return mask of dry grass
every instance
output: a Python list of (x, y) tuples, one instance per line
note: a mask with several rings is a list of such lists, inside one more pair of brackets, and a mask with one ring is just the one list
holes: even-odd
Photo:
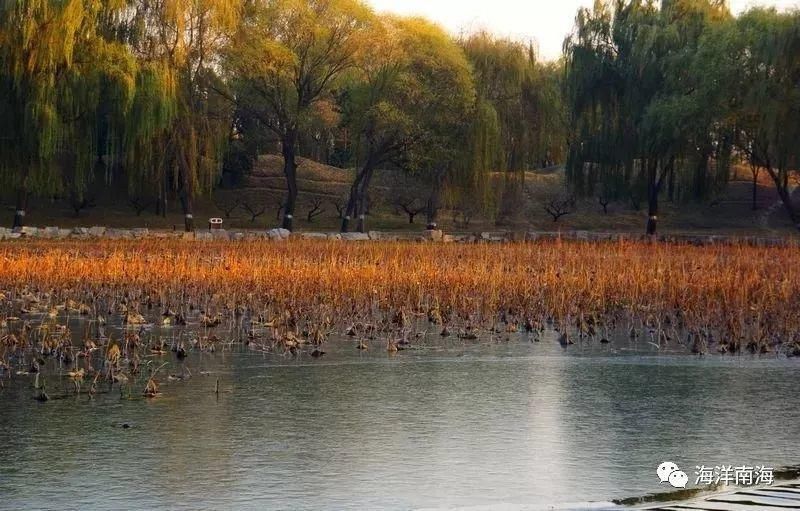
[(39, 242), (0, 244), (0, 300), (8, 316), (33, 307), (45, 311), (60, 304), (105, 315), (123, 305), (128, 313), (148, 308), (201, 310), (206, 314), (257, 316), (298, 332), (324, 326), (332, 331), (358, 323), (404, 326), (416, 314), (447, 325), (454, 331), (539, 331), (549, 324), (569, 335), (604, 336), (613, 328), (645, 337), (649, 333), (657, 343), (678, 342), (695, 352), (769, 352), (780, 346), (795, 346), (800, 340), (800, 253), (795, 249), (739, 247), (698, 247), (624, 242), (599, 244), (556, 242), (499, 245), (460, 245), (294, 241), (287, 243), (194, 244), (175, 241), (157, 240), (137, 242)]

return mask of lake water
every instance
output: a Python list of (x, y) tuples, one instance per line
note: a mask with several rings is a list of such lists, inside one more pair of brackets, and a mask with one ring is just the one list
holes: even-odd
[[(325, 358), (287, 357), (248, 352), (191, 355), (184, 363), (193, 376), (185, 381), (164, 382), (159, 399), (121, 399), (117, 392), (36, 402), (29, 376), (14, 376), (0, 392), (0, 509), (255, 509), (399, 509), (574, 509), (667, 490), (657, 479), (654, 468), (664, 460), (674, 461), (689, 474), (692, 485), (695, 465), (746, 464), (779, 467), (800, 464), (800, 411), (797, 406), (800, 361), (766, 357), (700, 358), (677, 353), (657, 353), (652, 345), (621, 340), (611, 345), (581, 344), (562, 349), (551, 334), (536, 344), (523, 337), (497, 343), (452, 341), (390, 357), (377, 341), (368, 352), (359, 352), (350, 338), (327, 343)], [(47, 389), (56, 395), (64, 385), (53, 379)], [(171, 355), (172, 373), (183, 371)], [(220, 395), (213, 391), (219, 378)]]

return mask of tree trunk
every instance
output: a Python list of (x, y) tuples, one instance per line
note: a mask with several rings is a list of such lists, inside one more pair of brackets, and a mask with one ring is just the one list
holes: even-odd
[(181, 192), (181, 196), (180, 197), (182, 208), (184, 214), (185, 232), (193, 232), (194, 228), (193, 205), (191, 189), (185, 186), (184, 187)]
[(655, 189), (655, 187), (651, 187), (653, 188), (649, 195), (648, 219), (647, 228), (647, 235), (655, 235), (657, 231), (658, 211), (658, 193)]
[(192, 181), (192, 176), (184, 169), (179, 175), (180, 183), (179, 196), (184, 216), (184, 222), (185, 232), (194, 232), (193, 199), (194, 187)]
[(752, 187), (752, 210), (754, 211), (758, 209), (758, 171), (753, 171), (752, 176), (753, 176)]
[(675, 162), (675, 157), (671, 156), (665, 167), (662, 166), (661, 172), (659, 172), (660, 161), (657, 157), (651, 161), (648, 160), (648, 212), (647, 235), (656, 235), (659, 210), (659, 195), (664, 184), (664, 180), (674, 172)]
[(434, 230), (438, 228), (438, 215), (440, 203), (440, 183), (438, 177), (432, 185), (430, 194), (426, 208), (426, 214), (427, 230)]
[(17, 192), (16, 206), (13, 224), (13, 229), (19, 229), (25, 226), (25, 221), (28, 199), (27, 186), (21, 185)]
[(784, 172), (776, 172), (771, 166), (767, 166), (767, 170), (775, 183), (777, 191), (790, 219), (795, 227), (800, 230), (800, 217), (794, 207), (788, 187), (788, 173)]
[(658, 159), (653, 159), (652, 162), (648, 161), (648, 219), (646, 231), (646, 235), (655, 235), (657, 231), (658, 213), (658, 197), (661, 180), (658, 175)]
[(282, 227), (287, 230), (293, 231), (293, 219), (296, 206), (298, 192), (297, 181), (296, 145), (297, 141), (297, 131), (294, 129), (289, 129), (283, 138), (281, 143), (284, 162), (284, 170), (287, 186), (287, 196), (284, 208), (284, 217)]
[(694, 182), (694, 197), (699, 200), (706, 198), (709, 194), (709, 159), (712, 153), (712, 150), (710, 146), (705, 146), (703, 149), (695, 169)]
[(348, 200), (342, 220), (341, 231), (343, 233), (349, 232), (349, 226), (351, 218), (356, 214), (356, 209), (360, 185), (364, 177), (364, 170), (358, 172), (350, 189)]
[(364, 177), (359, 191), (359, 195), (357, 203), (358, 222), (357, 227), (358, 232), (365, 233), (365, 221), (367, 198), (368, 189), (374, 172), (372, 166), (371, 159), (368, 159), (364, 169)]
[(345, 233), (349, 232), (350, 222), (351, 218), (355, 213), (355, 208), (356, 192), (351, 188), (347, 204), (345, 208), (342, 220), (340, 232)]
[(669, 202), (674, 202), (675, 197), (676, 183), (676, 174), (674, 166), (670, 168), (669, 177), (668, 194), (668, 198)]

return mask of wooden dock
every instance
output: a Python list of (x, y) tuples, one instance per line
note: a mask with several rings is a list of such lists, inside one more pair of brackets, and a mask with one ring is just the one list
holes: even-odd
[(752, 511), (756, 510), (781, 511), (800, 510), (800, 481), (794, 481), (765, 487), (741, 488), (724, 493), (719, 493), (684, 502), (665, 503), (658, 506), (648, 506), (639, 509), (671, 511), (701, 510), (720, 511)]

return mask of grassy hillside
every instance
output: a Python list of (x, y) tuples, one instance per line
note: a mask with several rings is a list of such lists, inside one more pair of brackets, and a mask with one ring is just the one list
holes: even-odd
[[(525, 173), (523, 202), (512, 208), (511, 214), (502, 218), (484, 218), (474, 213), (467, 223), (461, 211), (444, 210), (439, 222), (445, 230), (463, 232), (494, 230), (600, 230), (641, 232), (646, 220), (646, 203), (637, 211), (629, 202), (609, 204), (607, 215), (596, 199), (577, 201), (573, 212), (555, 221), (544, 209), (552, 199), (566, 195), (563, 170), (557, 168)], [(723, 194), (706, 204), (661, 202), (660, 230), (667, 232), (708, 232), (775, 235), (794, 235), (794, 230), (787, 219), (773, 187), (765, 175), (759, 180), (758, 209), (752, 210), (750, 174), (742, 169)], [(212, 196), (197, 199), (195, 215), (198, 227), (204, 227), (208, 218), (216, 216), (223, 217), (228, 228), (261, 229), (278, 225), (278, 210), (284, 196), (284, 182), (281, 157), (267, 154), (259, 159), (252, 172), (238, 188), (216, 190)], [(166, 229), (180, 229), (183, 221), (177, 202), (170, 203), (170, 213), (165, 217), (156, 216), (152, 207), (138, 216), (127, 202), (124, 189), (110, 188), (94, 195), (94, 207), (81, 211), (77, 217), (67, 201), (32, 201), (28, 217), (30, 225), (86, 226), (93, 225), (120, 226), (141, 226)], [(352, 178), (352, 171), (331, 167), (300, 158), (298, 171), (299, 199), (296, 222), (300, 230), (337, 230), (340, 222), (336, 208), (343, 206)], [(412, 225), (396, 204), (398, 196), (418, 197), (415, 206), (421, 206), (424, 194), (418, 181), (387, 171), (377, 173), (371, 195), (372, 205), (367, 228), (381, 230), (420, 230), (425, 227), (422, 213)], [(495, 203), (502, 202), (503, 176), (497, 175), (493, 177)], [(10, 223), (13, 213), (13, 204), (7, 196), (3, 203), (4, 218), (0, 222)], [(320, 212), (309, 223), (307, 215), (316, 206)]]

